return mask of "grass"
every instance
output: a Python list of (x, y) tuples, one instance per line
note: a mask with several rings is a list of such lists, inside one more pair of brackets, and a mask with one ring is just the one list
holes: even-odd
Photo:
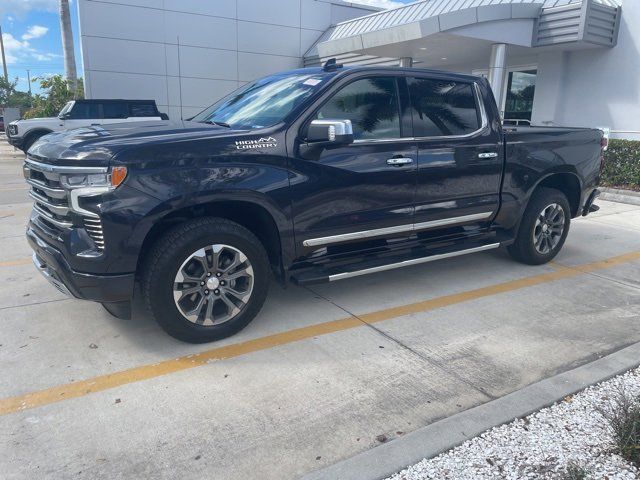
[(590, 472), (584, 467), (573, 462), (570, 462), (567, 466), (565, 470), (560, 476), (557, 480), (587, 480)]
[(618, 452), (623, 458), (638, 467), (640, 467), (640, 398), (635, 398), (629, 395), (624, 389), (620, 388), (616, 393), (608, 409), (600, 409), (600, 413), (606, 419), (613, 434)]

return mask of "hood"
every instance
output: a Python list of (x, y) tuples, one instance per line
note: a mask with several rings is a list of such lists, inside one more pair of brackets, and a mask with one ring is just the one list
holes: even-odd
[(29, 155), (41, 161), (47, 162), (56, 161), (71, 162), (82, 161), (86, 166), (103, 164), (108, 161), (116, 154), (131, 147), (171, 142), (229, 136), (247, 132), (240, 130), (235, 130), (219, 126), (186, 121), (176, 121), (157, 120), (142, 122), (131, 122), (91, 126), (46, 135), (30, 148)]
[(15, 121), (11, 123), (24, 123), (41, 121), (45, 121), (58, 120), (58, 117), (54, 116), (52, 117), (39, 117), (24, 119), (15, 120)]

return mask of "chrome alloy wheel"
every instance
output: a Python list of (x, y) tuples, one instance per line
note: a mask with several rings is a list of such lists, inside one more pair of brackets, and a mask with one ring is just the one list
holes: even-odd
[(177, 308), (186, 319), (196, 324), (207, 326), (225, 323), (238, 315), (248, 302), (253, 290), (254, 278), (253, 268), (247, 257), (239, 250), (229, 245), (215, 244), (200, 249), (190, 255), (179, 268), (174, 280), (173, 291), (174, 301)]
[(543, 255), (547, 254), (555, 248), (561, 240), (565, 226), (565, 214), (563, 209), (558, 203), (553, 203), (544, 208), (538, 215), (533, 231), (533, 236), (534, 246), (537, 252)]

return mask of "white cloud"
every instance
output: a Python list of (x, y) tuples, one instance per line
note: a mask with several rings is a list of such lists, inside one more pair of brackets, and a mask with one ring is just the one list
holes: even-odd
[(23, 18), (31, 11), (35, 10), (39, 11), (58, 12), (58, 0), (0, 0), (0, 19), (6, 15), (10, 15), (19, 18)]
[(351, 3), (357, 3), (385, 9), (390, 9), (402, 6), (406, 4), (402, 2), (393, 0), (350, 0)]
[(22, 35), (22, 40), (29, 40), (39, 38), (43, 36), (48, 32), (49, 28), (39, 25), (33, 25), (28, 28), (26, 33)]
[[(28, 40), (21, 40), (8, 33), (3, 33), (2, 35), (4, 43), (7, 65), (33, 60), (43, 62), (50, 61), (56, 58), (60, 57), (60, 55), (52, 53), (39, 51), (32, 47)], [(23, 39), (28, 37), (27, 33), (21, 36)], [(29, 37), (30, 38), (37, 38), (35, 37)]]

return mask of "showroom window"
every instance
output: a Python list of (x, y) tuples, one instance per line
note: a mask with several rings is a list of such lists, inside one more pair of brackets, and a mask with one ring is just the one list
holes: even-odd
[(508, 75), (507, 91), (504, 112), (504, 119), (523, 120), (531, 120), (535, 90), (537, 70), (533, 69), (532, 70), (516, 71), (510, 71)]
[(421, 78), (408, 78), (409, 91), (411, 99), (414, 130), (414, 137), (427, 137), (461, 135), (468, 134), (478, 130), (480, 123), (474, 90), (471, 83), (458, 82)]
[(400, 125), (399, 104), (395, 77), (372, 77), (354, 81), (341, 89), (327, 102), (318, 111), (316, 118), (321, 119), (347, 119), (352, 121), (355, 140), (400, 138)]

